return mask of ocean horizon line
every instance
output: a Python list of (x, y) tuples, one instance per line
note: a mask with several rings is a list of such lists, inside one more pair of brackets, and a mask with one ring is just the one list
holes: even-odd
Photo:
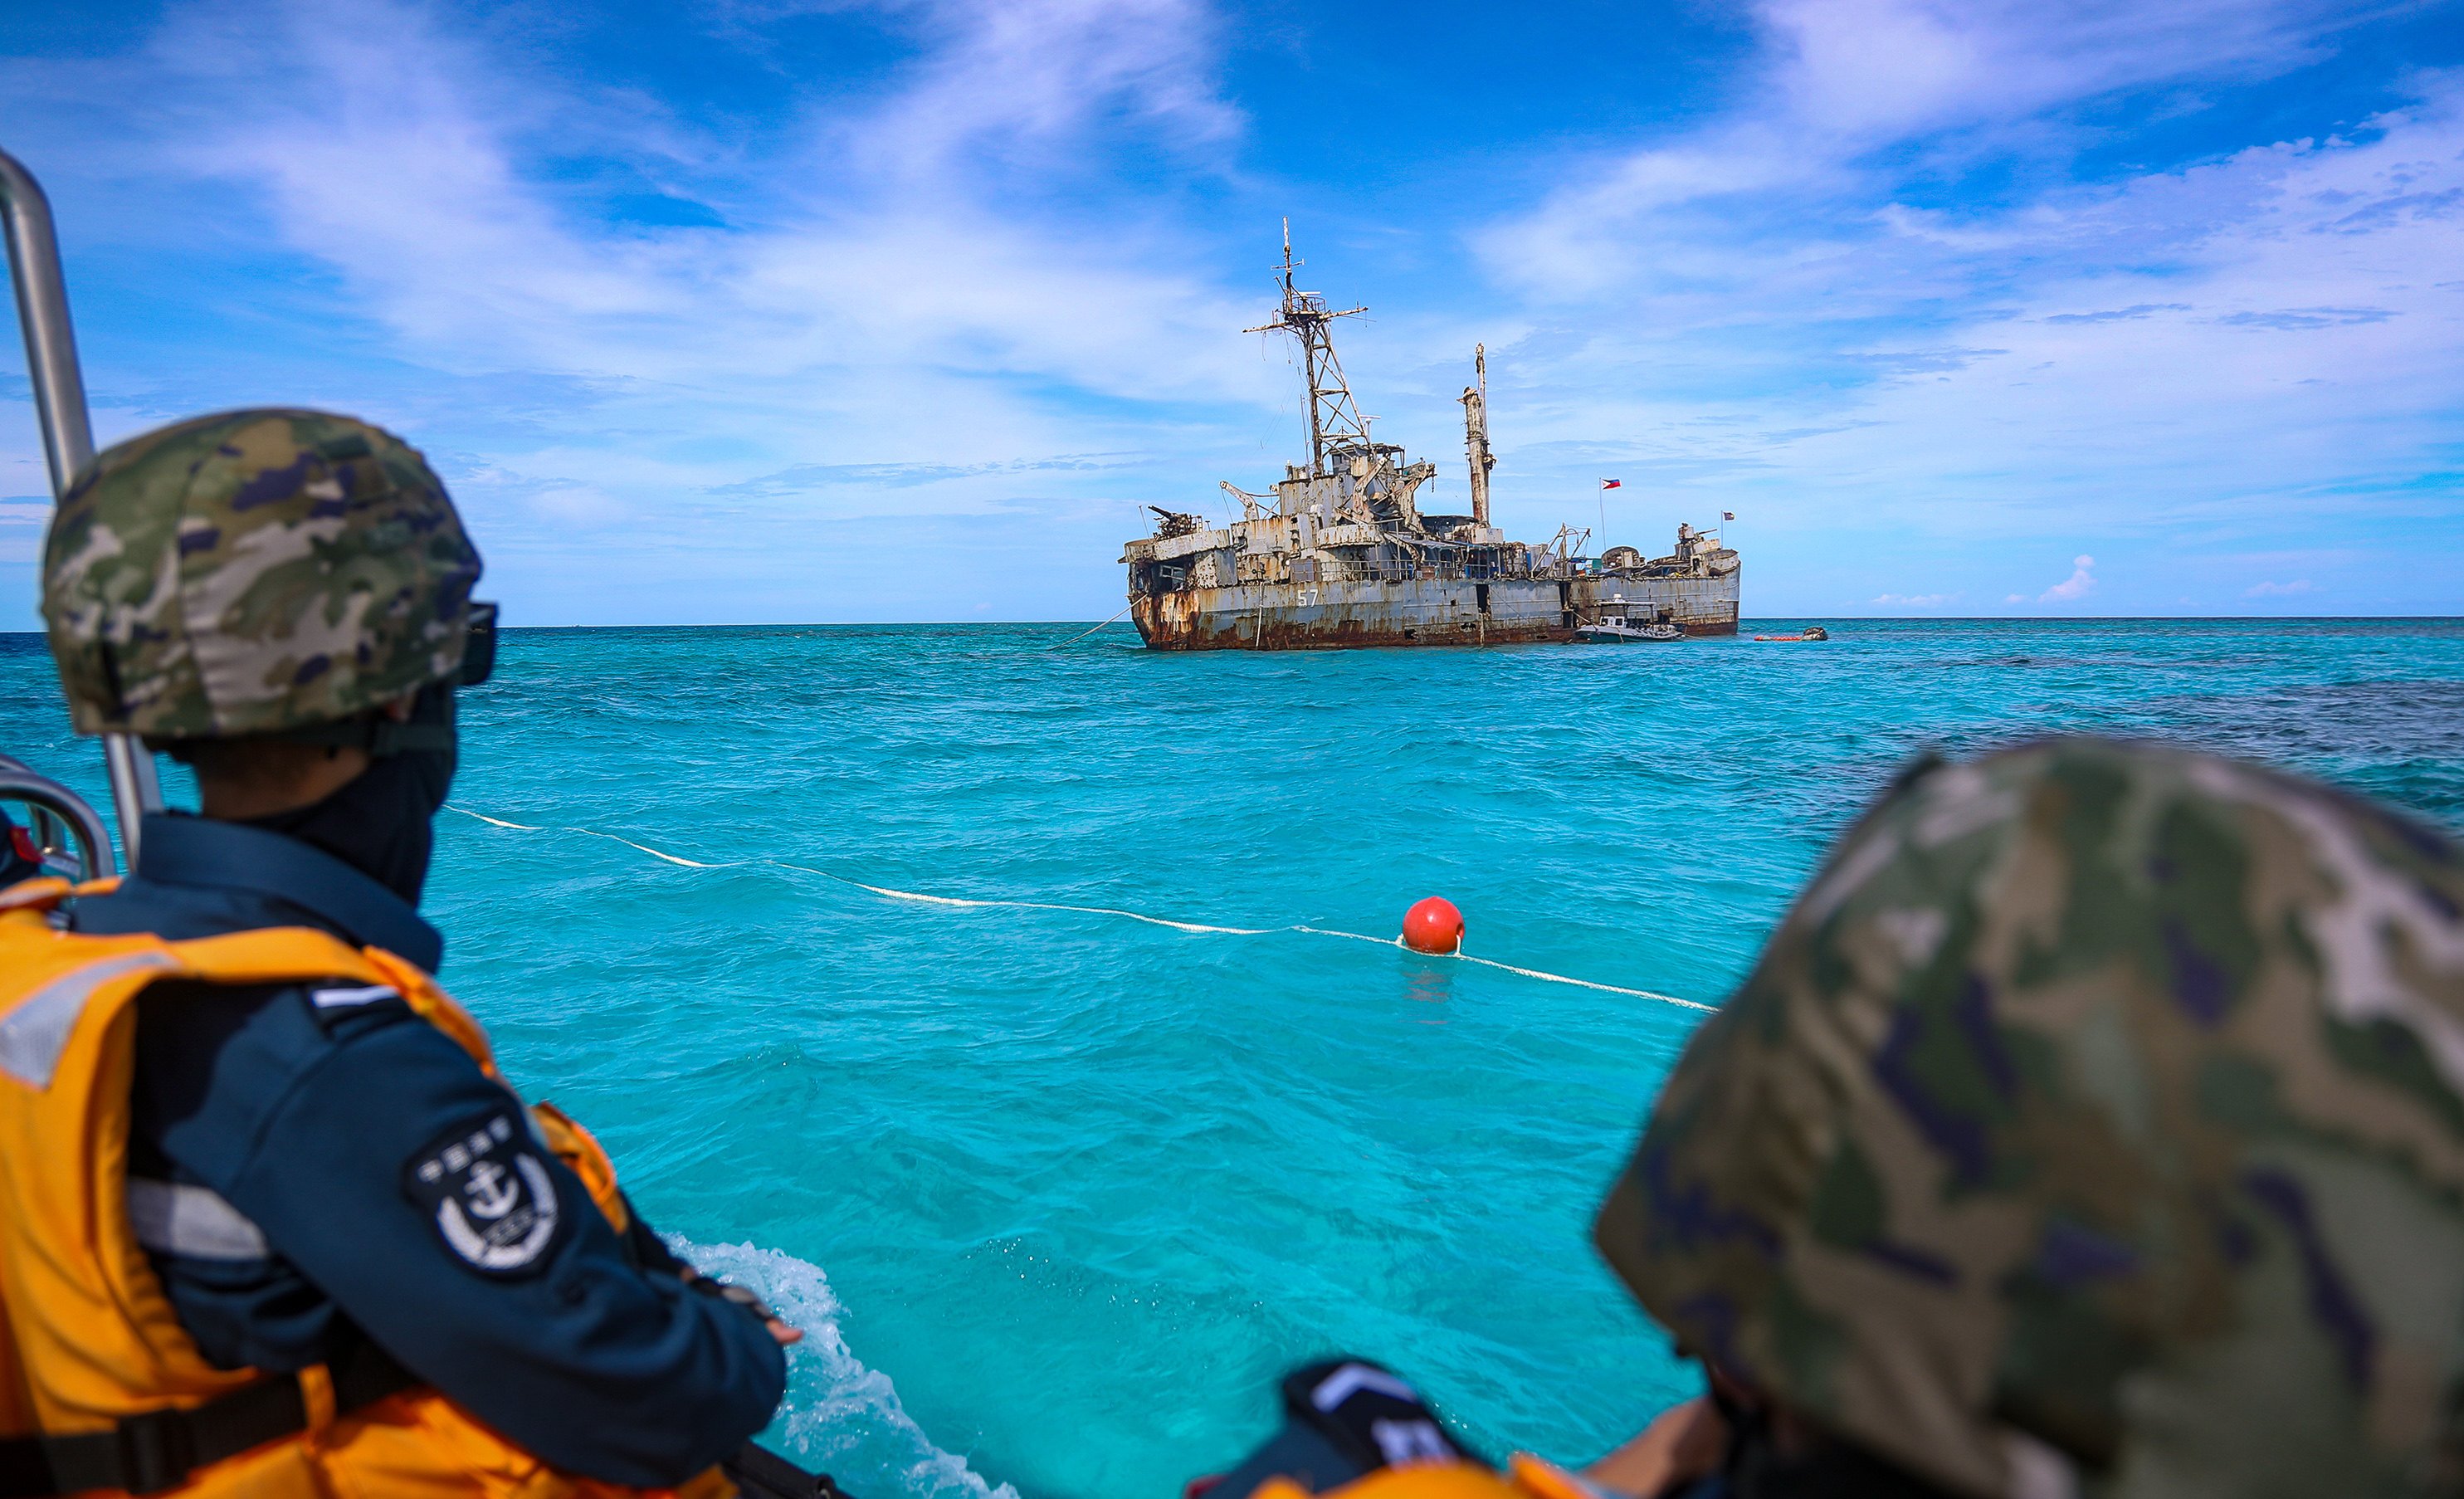
[[(1888, 615), (1795, 613), (1739, 617), (1739, 633), (1749, 626), (1798, 623), (1852, 622), (1882, 624), (2000, 624), (2267, 623), (2287, 625), (2358, 623), (2464, 623), (2464, 612), (2441, 614), (2376, 613), (2300, 615), (2241, 614), (2013, 615)], [(506, 631), (573, 631), (695, 629), (731, 630), (768, 629), (997, 628), (1038, 626), (1135, 628), (1128, 621), (1052, 617), (988, 620), (775, 621), (521, 624), (503, 624)], [(46, 631), (38, 629), (0, 629), (0, 636), (41, 637)]]

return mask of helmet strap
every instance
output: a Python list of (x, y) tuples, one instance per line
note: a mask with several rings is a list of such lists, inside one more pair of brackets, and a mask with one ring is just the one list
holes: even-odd
[(371, 711), (347, 718), (253, 736), (270, 741), (363, 750), (373, 761), (407, 753), (453, 751), (458, 745), (451, 684), (438, 682), (421, 690), (423, 694), (432, 692), (443, 694), (443, 708), (440, 716), (417, 716), (410, 721), (399, 721), (383, 712)]

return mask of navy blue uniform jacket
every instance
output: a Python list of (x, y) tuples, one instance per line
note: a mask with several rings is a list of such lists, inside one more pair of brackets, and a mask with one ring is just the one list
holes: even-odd
[[(559, 1468), (637, 1487), (674, 1484), (725, 1456), (767, 1423), (783, 1390), (784, 1356), (754, 1312), (693, 1290), (617, 1235), (569, 1171), (522, 1134), (518, 1101), (397, 996), (361, 986), (220, 986), (161, 982), (140, 996), (132, 1104), (130, 1215), (183, 1324), (211, 1363), (284, 1372), (336, 1359), (363, 1336), (497, 1431)], [(275, 926), (305, 926), (392, 952), (433, 973), (441, 956), (441, 937), (385, 887), (314, 848), (262, 829), (170, 814), (144, 823), (137, 872), (113, 893), (74, 902), (72, 928), (97, 934), (149, 932), (176, 940)], [(436, 1182), (467, 1187), (485, 1207), (518, 1206), (536, 1230), (486, 1247), (440, 1229)], [(474, 1183), (465, 1142), (487, 1145), (492, 1125), (499, 1171)]]

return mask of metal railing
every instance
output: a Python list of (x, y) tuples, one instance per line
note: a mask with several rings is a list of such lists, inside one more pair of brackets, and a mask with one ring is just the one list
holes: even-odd
[[(1570, 575), (1491, 564), (1421, 562), (1360, 562), (1320, 560), (1314, 566), (1314, 576), (1304, 576), (1307, 568), (1295, 567), (1289, 580), (1305, 586), (1313, 584), (1427, 581), (1485, 583), (1504, 582), (1553, 583), (1566, 580)], [(1266, 581), (1243, 577), (1243, 582)]]
[[(37, 181), (16, 159), (0, 150), (0, 203), (18, 315), (27, 349), (27, 362), (55, 503), (64, 499), (77, 476), (94, 459), (93, 440), (50, 205)], [(138, 855), (141, 818), (164, 807), (153, 758), (134, 735), (112, 734), (104, 736), (105, 756), (122, 849), (132, 868)]]
[(112, 846), (102, 820), (86, 802), (63, 785), (38, 775), (12, 757), (0, 754), (0, 802), (18, 802), (30, 808), (29, 830), (48, 868), (59, 861), (74, 861), (74, 878), (80, 881), (105, 877), (114, 872)]

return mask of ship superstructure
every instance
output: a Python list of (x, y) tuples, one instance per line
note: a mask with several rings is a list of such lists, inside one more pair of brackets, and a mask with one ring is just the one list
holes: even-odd
[(1675, 556), (1645, 562), (1630, 547), (1595, 560), (1580, 555), (1589, 535), (1563, 527), (1549, 544), (1510, 541), (1489, 520), (1489, 478), (1496, 462), (1488, 440), (1485, 348), (1475, 351), (1475, 381), (1463, 394), (1471, 514), (1422, 514), (1415, 496), (1438, 471), (1396, 445), (1376, 442), (1351, 391), (1331, 337), (1330, 325), (1365, 308), (1330, 309), (1324, 296), (1298, 288), (1287, 223), (1277, 318), (1252, 332), (1286, 332), (1298, 342), (1308, 396), (1309, 462), (1287, 465), (1285, 477), (1262, 495), (1221, 485), (1241, 504), (1243, 518), (1215, 527), (1198, 516), (1155, 507), (1157, 529), (1126, 547), (1133, 619), (1148, 647), (1170, 650), (1331, 648), (1400, 645), (1456, 645), (1570, 640), (1612, 591), (1692, 633), (1734, 633), (1738, 582), (1736, 554), (1683, 527)]

